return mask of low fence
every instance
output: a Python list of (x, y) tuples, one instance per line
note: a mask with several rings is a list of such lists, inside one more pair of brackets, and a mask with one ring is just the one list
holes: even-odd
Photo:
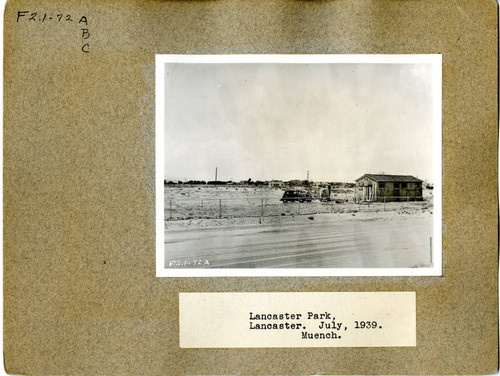
[(368, 200), (364, 201), (359, 197), (354, 197), (354, 202), (357, 203), (366, 203), (380, 202), (384, 203), (389, 202), (400, 202), (421, 201), (425, 201), (425, 198), (422, 196), (378, 196), (378, 197), (370, 201)]
[(418, 201), (409, 199), (401, 202), (356, 202), (343, 199), (322, 202), (316, 199), (310, 202), (283, 202), (276, 198), (249, 198), (191, 199), (183, 198), (179, 199), (166, 197), (164, 215), (166, 220), (170, 221), (190, 219), (207, 219), (253, 217), (287, 216), (296, 215), (309, 215), (327, 213), (353, 213), (367, 211), (391, 211), (414, 207), (419, 208), (428, 205), (428, 201)]

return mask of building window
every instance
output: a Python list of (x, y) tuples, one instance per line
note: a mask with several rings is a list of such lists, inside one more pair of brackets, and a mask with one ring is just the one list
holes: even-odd
[(406, 189), (407, 187), (407, 183), (401, 183), (401, 187), (402, 189)]
[(385, 189), (385, 183), (379, 183), (379, 188), (381, 189)]

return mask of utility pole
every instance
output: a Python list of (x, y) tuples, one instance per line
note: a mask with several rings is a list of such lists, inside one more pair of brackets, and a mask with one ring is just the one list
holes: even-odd
[(215, 169), (215, 182), (217, 182), (217, 166)]
[(309, 181), (309, 170), (307, 170), (307, 181)]

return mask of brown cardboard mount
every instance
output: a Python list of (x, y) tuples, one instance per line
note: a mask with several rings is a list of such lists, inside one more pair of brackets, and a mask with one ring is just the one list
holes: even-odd
[[(7, 373), (37, 375), (274, 375), (337, 374), (484, 374), (496, 372), (498, 364), (497, 260), (498, 256), (497, 148), (498, 30), (497, 4), (493, 0), (469, 1), (429, 0), (404, 1), (362, 0), (163, 1), (53, 0), (9, 0), (5, 9), (4, 54), (4, 363)], [(156, 53), (207, 54), (443, 54), (443, 277), (162, 278), (155, 277), (154, 61)], [(293, 291), (417, 291), (417, 347), (386, 348), (183, 349), (179, 347), (178, 292)]]

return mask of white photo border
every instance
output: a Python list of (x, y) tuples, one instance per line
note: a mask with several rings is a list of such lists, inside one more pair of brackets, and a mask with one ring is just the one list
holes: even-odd
[[(357, 54), (335, 55), (173, 55), (157, 54), (155, 60), (155, 114), (155, 170), (156, 212), (156, 277), (269, 277), (302, 276), (306, 277), (333, 276), (442, 276), (442, 54), (413, 54), (409, 55), (395, 54)], [(381, 64), (431, 64), (433, 68), (432, 88), (433, 102), (433, 164), (434, 182), (433, 235), (433, 267), (411, 268), (295, 268), (283, 269), (279, 268), (239, 269), (170, 269), (164, 267), (165, 248), (164, 203), (164, 184), (163, 180), (164, 160), (164, 107), (165, 63), (285, 63), (293, 64), (302, 63), (313, 64), (336, 63)]]

